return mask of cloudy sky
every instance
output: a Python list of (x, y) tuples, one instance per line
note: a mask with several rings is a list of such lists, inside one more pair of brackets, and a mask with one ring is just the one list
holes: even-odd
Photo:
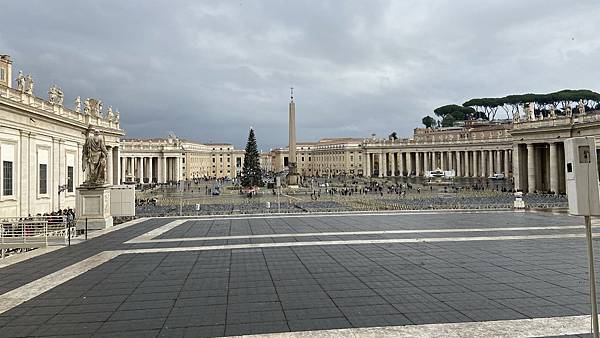
[(137, 1), (22, 0), (3, 2), (0, 35), (0, 54), (10, 54), (14, 61), (14, 73), (21, 69), (35, 78), (37, 96), (46, 96), (47, 89), (53, 82), (62, 87), (69, 106), (77, 95), (102, 99), (105, 107), (111, 105), (121, 111), (121, 120), (128, 137), (160, 137), (172, 132), (181, 137), (206, 142), (228, 142), (243, 148), (249, 126), (255, 127), (261, 150), (287, 145), (287, 109), (290, 85), (296, 88), (298, 141), (316, 140), (325, 137), (366, 137), (373, 133), (384, 136), (395, 130), (402, 136), (408, 136), (424, 116), (440, 105), (463, 102), (474, 97), (553, 91), (566, 88), (586, 88), (600, 92), (600, 5), (595, 0), (411, 1), (339, 0), (291, 1), (287, 0)]

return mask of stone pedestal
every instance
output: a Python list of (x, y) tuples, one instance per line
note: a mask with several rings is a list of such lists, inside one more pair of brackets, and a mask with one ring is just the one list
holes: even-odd
[(286, 179), (288, 187), (292, 188), (296, 188), (299, 187), (300, 183), (300, 176), (297, 172), (295, 163), (289, 163), (289, 171)]
[(78, 229), (82, 229), (85, 228), (85, 219), (87, 218), (88, 229), (93, 230), (104, 229), (113, 226), (113, 218), (110, 211), (110, 185), (105, 185), (103, 186), (93, 187), (81, 186), (76, 189), (77, 193), (77, 204), (76, 211), (80, 220), (77, 225)]

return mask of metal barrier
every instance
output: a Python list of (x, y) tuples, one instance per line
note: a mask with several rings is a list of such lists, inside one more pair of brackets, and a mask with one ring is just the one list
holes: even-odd
[(36, 216), (38, 217), (5, 218), (0, 220), (0, 249), (2, 249), (2, 255), (4, 255), (4, 249), (33, 248), (46, 247), (50, 245), (67, 245), (70, 236), (75, 235), (74, 224), (68, 224), (66, 216)]

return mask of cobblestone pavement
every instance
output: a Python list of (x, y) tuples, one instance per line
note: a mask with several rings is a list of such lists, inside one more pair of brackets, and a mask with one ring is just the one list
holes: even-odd
[[(445, 330), (492, 329), (505, 325), (514, 326), (507, 336), (564, 336), (584, 334), (590, 325), (583, 315), (589, 314), (586, 247), (581, 219), (564, 215), (536, 212), (417, 212), (405, 213), (215, 217), (200, 217), (196, 219), (151, 219), (99, 237), (0, 269), (0, 336), (47, 336), (198, 337), (380, 327), (399, 327), (419, 333), (432, 328), (426, 324), (441, 324)], [(530, 318), (551, 318), (548, 323), (568, 321), (569, 325), (531, 324)], [(336, 335), (349, 336), (361, 331), (342, 331)]]

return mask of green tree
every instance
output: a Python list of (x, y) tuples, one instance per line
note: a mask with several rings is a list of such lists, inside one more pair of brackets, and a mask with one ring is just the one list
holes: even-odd
[(442, 127), (450, 127), (454, 126), (455, 121), (456, 121), (452, 114), (448, 114), (443, 118), (441, 123), (442, 125)]
[(262, 175), (260, 165), (260, 161), (255, 135), (253, 129), (250, 129), (248, 138), (245, 150), (244, 161), (241, 184), (245, 187), (262, 186), (263, 184), (262, 179)]
[(435, 119), (430, 116), (426, 116), (422, 119), (422, 123), (428, 128), (432, 128), (433, 127), (435, 123)]

